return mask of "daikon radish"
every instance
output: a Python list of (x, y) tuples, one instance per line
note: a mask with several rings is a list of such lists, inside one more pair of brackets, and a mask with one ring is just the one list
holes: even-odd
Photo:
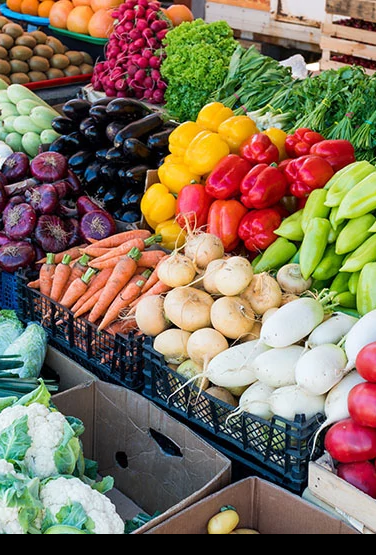
[(305, 415), (307, 419), (313, 418), (318, 413), (324, 413), (325, 399), (324, 395), (318, 396), (310, 395), (298, 386), (287, 386), (287, 387), (276, 389), (269, 398), (269, 402), (270, 408), (274, 415), (279, 416), (288, 420), (293, 421), (297, 415)]
[(346, 354), (342, 348), (333, 344), (324, 344), (318, 346), (313, 349), (306, 352), (297, 362), (295, 374), (297, 384), (308, 393), (312, 395), (323, 395), (327, 393), (343, 379), (347, 362)]
[(298, 361), (305, 351), (303, 347), (295, 345), (279, 349), (271, 349), (261, 354), (254, 360), (252, 365), (256, 378), (270, 387), (274, 388), (278, 388), (296, 384), (295, 371)]

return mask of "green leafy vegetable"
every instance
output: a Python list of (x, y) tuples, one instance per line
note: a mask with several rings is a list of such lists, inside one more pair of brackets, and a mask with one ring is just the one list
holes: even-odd
[(23, 461), (27, 451), (33, 442), (28, 434), (28, 417), (26, 415), (14, 421), (12, 425), (7, 428), (0, 433), (0, 458), (10, 462), (15, 461)]
[(54, 517), (49, 509), (46, 512), (46, 516), (43, 521), (41, 529), (43, 534), (90, 534), (94, 531), (95, 525), (91, 518), (87, 516), (86, 512), (80, 503), (75, 502), (67, 506), (62, 507), (55, 517)]
[(139, 514), (131, 520), (127, 520), (125, 523), (125, 534), (130, 534), (135, 531), (137, 530), (157, 517), (161, 515), (161, 513), (157, 511), (153, 516), (150, 516), (146, 514), (142, 513)]
[[(69, 424), (67, 420), (64, 425), (64, 437), (62, 442), (59, 447), (55, 452), (54, 457), (54, 461), (59, 473), (63, 475), (73, 474), (78, 460), (82, 451), (81, 449), (81, 445), (78, 438), (75, 434), (75, 431)], [(77, 428), (79, 431), (84, 430), (83, 424), (81, 427)]]
[(22, 334), (24, 329), (22, 324), (19, 320), (15, 312), (11, 310), (0, 310), (0, 355), (4, 354), (8, 347)]
[(41, 325), (34, 323), (29, 323), (24, 332), (14, 341), (7, 348), (3, 354), (6, 355), (20, 355), (24, 365), (18, 372), (19, 376), (22, 378), (38, 378), (44, 363), (47, 351), (47, 333)]

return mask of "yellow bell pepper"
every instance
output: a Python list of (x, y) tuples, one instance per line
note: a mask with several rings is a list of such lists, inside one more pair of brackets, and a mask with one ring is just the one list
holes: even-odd
[(210, 173), (222, 158), (230, 154), (230, 148), (226, 142), (216, 133), (206, 130), (204, 130), (196, 136), (190, 144), (185, 154), (184, 161), (191, 171), (197, 173), (202, 176)]
[(175, 194), (179, 194), (180, 190), (185, 186), (192, 183), (200, 183), (202, 177), (197, 173), (192, 170), (184, 163), (179, 163), (172, 162), (168, 163), (163, 163), (158, 169), (158, 175), (160, 182), (168, 188), (171, 193)]
[(203, 128), (209, 130), (213, 132), (217, 132), (220, 125), (222, 123), (229, 118), (234, 116), (234, 112), (230, 108), (226, 107), (220, 102), (212, 102), (203, 107), (197, 116), (196, 123)]
[(163, 163), (166, 164), (174, 163), (175, 164), (184, 164), (184, 157), (179, 157), (172, 154), (169, 154), (164, 158)]
[(173, 194), (171, 194), (168, 188), (161, 183), (156, 183), (146, 190), (141, 200), (141, 211), (146, 221), (151, 228), (155, 230), (159, 224), (175, 216), (176, 206), (176, 200)]
[(196, 122), (186, 121), (173, 130), (169, 137), (169, 150), (172, 155), (179, 157), (184, 157), (185, 152), (188, 146), (193, 139), (203, 129)]
[(272, 127), (263, 132), (265, 134), (269, 137), (272, 142), (278, 149), (280, 154), (279, 163), (288, 158), (285, 147), (285, 143), (287, 135), (287, 133), (280, 129)]
[(238, 154), (240, 146), (245, 140), (257, 133), (260, 133), (254, 121), (246, 115), (243, 116), (233, 116), (221, 123), (218, 129), (218, 134), (229, 146), (232, 154)]
[(161, 246), (166, 249), (171, 250), (171, 251), (181, 247), (185, 245), (186, 239), (186, 233), (179, 225), (174, 219), (171, 219), (161, 223), (157, 226), (155, 231), (157, 235), (161, 234), (162, 238)]

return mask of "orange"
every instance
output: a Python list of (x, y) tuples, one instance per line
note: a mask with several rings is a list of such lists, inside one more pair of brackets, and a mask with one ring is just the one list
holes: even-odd
[(82, 34), (89, 35), (89, 24), (90, 20), (94, 14), (93, 10), (88, 6), (76, 6), (69, 14), (67, 20), (67, 29), (72, 32)]
[(58, 0), (52, 7), (49, 14), (50, 25), (56, 28), (67, 29), (67, 19), (69, 14), (74, 8), (73, 4), (68, 0)]
[(96, 12), (101, 9), (109, 10), (110, 9), (115, 8), (122, 4), (125, 0), (91, 0), (91, 8), (92, 8), (94, 12)]
[(34, 16), (38, 16), (39, 1), (37, 0), (22, 0), (21, 5), (21, 13)]
[(54, 5), (55, 4), (54, 0), (44, 0), (39, 4), (38, 11), (38, 16), (44, 18), (49, 18), (49, 16), (51, 9)]
[(21, 13), (21, 6), (22, 0), (7, 0), (6, 4), (8, 8), (14, 12)]
[(166, 14), (171, 20), (175, 28), (177, 26), (183, 22), (191, 22), (194, 20), (194, 16), (192, 12), (186, 5), (182, 4), (171, 4), (166, 10)]
[(71, 0), (73, 4), (74, 7), (81, 6), (90, 6), (91, 4), (91, 0)]
[(90, 36), (100, 38), (109, 38), (112, 32), (114, 24), (114, 19), (111, 15), (111, 10), (100, 9), (94, 13), (89, 22), (88, 28), (88, 32)]

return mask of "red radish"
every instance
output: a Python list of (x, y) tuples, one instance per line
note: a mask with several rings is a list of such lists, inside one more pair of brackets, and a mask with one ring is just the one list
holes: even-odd
[(0, 247), (0, 269), (6, 272), (13, 273), (22, 268), (26, 268), (32, 265), (35, 260), (35, 251), (32, 245), (25, 241), (13, 241)]
[(57, 253), (66, 250), (69, 242), (69, 235), (65, 228), (63, 220), (57, 216), (47, 215), (39, 217), (35, 231), (35, 239), (37, 242), (45, 252)]
[(48, 182), (62, 180), (67, 176), (68, 168), (68, 162), (66, 157), (59, 153), (55, 152), (45, 152), (36, 156), (30, 163), (30, 169), (32, 176), (45, 183)]
[(350, 418), (339, 422), (330, 428), (325, 437), (325, 448), (329, 453), (333, 459), (341, 463), (365, 462), (376, 458), (376, 430), (371, 428), (364, 427), (357, 424)]
[(26, 154), (19, 152), (15, 152), (6, 158), (1, 167), (1, 171), (4, 176), (9, 184), (17, 182), (29, 176), (30, 164), (28, 156)]
[(361, 462), (338, 465), (337, 472), (338, 477), (339, 477), (374, 499), (376, 499), (376, 468), (371, 462), (367, 461), (365, 462)]
[(80, 224), (81, 235), (85, 241), (92, 239), (100, 240), (101, 239), (106, 238), (116, 233), (116, 225), (112, 216), (108, 213), (102, 210), (95, 210), (85, 214), (82, 218)]
[(372, 342), (364, 347), (359, 353), (356, 359), (356, 368), (361, 376), (366, 380), (372, 383), (376, 383), (376, 342)]
[(4, 231), (9, 238), (16, 241), (25, 239), (30, 237), (33, 232), (36, 225), (37, 218), (35, 210), (27, 203), (23, 203), (16, 205), (8, 205), (3, 214)]
[(356, 386), (352, 389), (348, 397), (348, 403), (349, 413), (354, 422), (362, 426), (376, 428), (376, 384), (370, 383), (364, 383)]

